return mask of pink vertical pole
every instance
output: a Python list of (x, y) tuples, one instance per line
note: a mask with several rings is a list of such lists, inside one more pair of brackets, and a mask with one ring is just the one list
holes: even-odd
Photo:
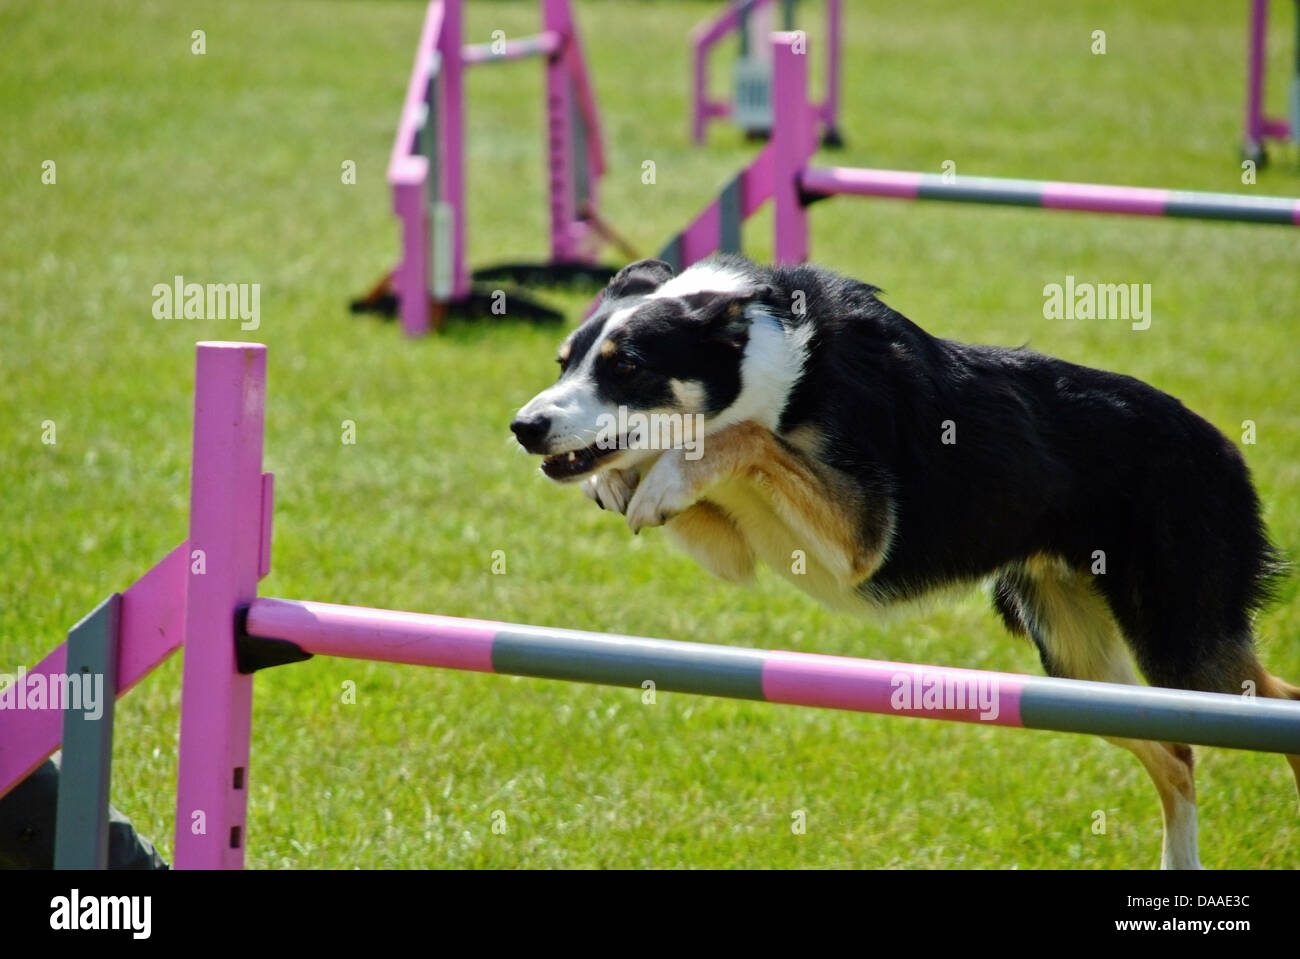
[(570, 58), (575, 55), (573, 24), (566, 0), (542, 0), (543, 29), (555, 31), (564, 38), (559, 52), (546, 60), (546, 96), (548, 179), (551, 219), (551, 262), (570, 262), (579, 258), (575, 234), (576, 208), (572, 158), (572, 91), (570, 81)]
[(429, 288), (428, 261), (429, 226), (427, 220), (426, 183), (422, 182), (398, 183), (393, 185), (394, 207), (402, 230), (402, 256), (393, 276), (393, 286), (398, 295), (402, 327), (406, 335), (414, 337), (426, 334), (430, 325), (428, 292)]
[(441, 59), (441, 82), (442, 100), (439, 105), (441, 128), (437, 135), (441, 150), (442, 180), (442, 201), (450, 206), (453, 219), (453, 249), (452, 254), (453, 300), (461, 300), (468, 296), (470, 283), (466, 262), (466, 237), (464, 192), (465, 186), (464, 163), (464, 95), (461, 51), (463, 24), (461, 0), (445, 0), (442, 27), (439, 33), (438, 48)]
[(593, 229), (595, 216), (599, 208), (600, 181), (605, 171), (604, 140), (595, 95), (585, 61), (582, 40), (569, 0), (563, 0), (563, 14), (568, 32), (562, 35), (560, 53), (564, 56), (572, 107), (572, 123), (569, 142), (570, 178), (573, 184), (576, 220), (571, 226), (571, 245), (576, 253), (575, 259), (594, 263), (603, 238)]
[(255, 599), (263, 549), (262, 460), (266, 362), (265, 345), (233, 342), (200, 342), (197, 346), (188, 561), (176, 827), (174, 856), (176, 868), (242, 868), (244, 854), (253, 677), (236, 671), (236, 610)]
[(799, 178), (813, 151), (813, 113), (807, 102), (807, 50), (797, 50), (796, 44), (806, 45), (806, 38), (791, 32), (773, 33), (773, 122), (772, 126), (774, 221), (775, 231), (774, 254), (777, 262), (788, 264), (803, 262), (808, 257), (808, 233), (807, 214), (800, 197)]
[(1247, 75), (1247, 102), (1244, 133), (1246, 150), (1250, 151), (1263, 142), (1263, 112), (1262, 101), (1265, 64), (1264, 60), (1267, 28), (1268, 0), (1252, 0), (1250, 18)]

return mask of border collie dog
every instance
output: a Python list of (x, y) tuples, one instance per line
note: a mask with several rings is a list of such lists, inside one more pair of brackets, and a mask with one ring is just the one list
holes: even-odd
[[(557, 482), (577, 482), (604, 508), (621, 512), (634, 532), (660, 525), (705, 568), (726, 580), (747, 581), (759, 560), (827, 605), (866, 611), (948, 586), (991, 581), (994, 606), (1011, 631), (1031, 638), (1050, 676), (1121, 683), (1139, 683), (1134, 665), (1154, 686), (1231, 693), (1300, 700), (1300, 690), (1263, 670), (1253, 648), (1252, 622), (1285, 567), (1268, 540), (1246, 463), (1229, 439), (1175, 398), (1137, 380), (1019, 349), (968, 345), (931, 336), (877, 298), (878, 288), (812, 265), (766, 268), (736, 256), (717, 256), (674, 275), (669, 264), (647, 259), (626, 267), (610, 282), (599, 307), (559, 348), (560, 379), (525, 405), (510, 426), (525, 451), (542, 456), (542, 472)], [(1114, 739), (1137, 756), (1155, 782), (1163, 807), (1163, 867), (1199, 868), (1192, 750), (1187, 744)], [(655, 415), (689, 417), (703, 426), (697, 450), (646, 448), (644, 426), (609, 438), (608, 423), (645, 422)], [(1300, 782), (1300, 756), (1287, 757)]]

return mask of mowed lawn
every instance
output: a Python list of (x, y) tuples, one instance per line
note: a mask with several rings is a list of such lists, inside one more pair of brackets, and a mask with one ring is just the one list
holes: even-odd
[[(653, 531), (638, 537), (571, 489), (549, 485), (507, 435), (512, 412), (552, 377), (561, 328), (482, 322), (409, 343), (392, 324), (348, 315), (346, 304), (393, 262), (398, 233), (383, 175), (425, 5), (420, 2), (8, 2), (0, 5), (0, 383), (0, 673), (34, 663), (107, 593), (125, 588), (185, 536), (195, 340), (256, 339), (269, 345), (266, 464), (277, 476), (273, 570), (261, 590), (271, 595), (733, 644), (1037, 673), (1034, 650), (1004, 632), (981, 590), (877, 623), (826, 612), (767, 572), (747, 591), (712, 580)], [(247, 858), (252, 867), (1154, 867), (1160, 856), (1160, 805), (1137, 760), (1097, 739), (661, 694), (648, 706), (637, 691), (319, 659), (257, 676)], [(885, 288), (890, 303), (937, 335), (1036, 349), (1140, 377), (1179, 397), (1239, 442), (1252, 420), (1256, 443), (1244, 446), (1278, 544), (1300, 556), (1299, 235), (1288, 229), (839, 198), (812, 208), (813, 257)], [(1205, 2), (963, 3), (880, 1), (846, 11), (843, 150), (823, 162), (977, 174), (1300, 195), (1296, 150), (1274, 149), (1274, 164), (1244, 186), (1238, 157), (1246, 5)], [(702, 150), (688, 145), (686, 31), (719, 3), (577, 2), (608, 143), (604, 214), (647, 255), (687, 221), (755, 150), (722, 125)], [(546, 239), (541, 68), (523, 63), (476, 69), (467, 80), (472, 264), (540, 256)], [(1277, 756), (1199, 750), (1203, 862), (1212, 867), (1298, 867), (1300, 824), (1292, 775)], [(181, 661), (177, 655), (118, 705), (113, 800), (171, 857)], [(155, 320), (152, 287), (180, 275), (193, 282), (260, 283), (261, 328), (245, 333), (234, 320)], [(1043, 288), (1070, 275), (1080, 282), (1151, 284), (1152, 326), (1135, 332), (1127, 320), (1045, 320)], [(1264, 660), (1279, 675), (1300, 682), (1300, 618), (1294, 577), (1258, 624)], [(536, 4), (471, 1), (467, 40), (535, 30)], [(1281, 112), (1294, 25), (1291, 4), (1274, 5), (1269, 103)], [(760, 214), (745, 232), (753, 256), (770, 255), (770, 216)], [(587, 296), (541, 292), (576, 322)], [(1093, 30), (1106, 31), (1106, 55), (1091, 54)], [(192, 31), (205, 30), (206, 54), (191, 53)], [(57, 183), (42, 184), (43, 161), (56, 162)], [(356, 444), (342, 443), (343, 420), (356, 423)], [(356, 162), (356, 184), (341, 182), (344, 162)]]

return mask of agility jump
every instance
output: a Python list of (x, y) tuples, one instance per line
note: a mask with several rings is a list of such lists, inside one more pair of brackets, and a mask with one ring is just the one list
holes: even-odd
[[(259, 582), (271, 569), (273, 478), (262, 470), (267, 350), (261, 344), (206, 342), (197, 346), (189, 537), (122, 594), (113, 594), (69, 632), (69, 638), (26, 675), (46, 683), (82, 670), (104, 674), (104, 687), (120, 697), (177, 649), (184, 646), (174, 864), (179, 868), (241, 868), (244, 862), (254, 671), (321, 655), (630, 687), (653, 683), (659, 690), (874, 713), (1300, 754), (1300, 703), (780, 651), (769, 651), (257, 596)], [(113, 695), (106, 695), (104, 714), (95, 722), (76, 710), (0, 710), (0, 797), (63, 744), (63, 776), (59, 792), (55, 863), (62, 868), (104, 867), (112, 739)]]
[[(691, 117), (692, 143), (704, 143), (708, 123), (714, 119), (728, 118), (750, 137), (767, 137), (770, 133), (772, 122), (772, 67), (767, 57), (765, 19), (778, 5), (776, 0), (731, 0), (723, 11), (711, 20), (698, 25), (691, 33), (692, 64), (691, 85), (692, 108)], [(838, 119), (839, 110), (842, 0), (825, 0), (826, 52), (824, 100), (817, 106), (819, 120), (823, 128), (823, 145), (834, 148), (842, 145)], [(715, 46), (733, 32), (739, 37), (739, 55), (733, 69), (733, 94), (731, 99), (712, 98), (708, 93), (709, 62)], [(780, 0), (784, 31), (795, 30), (798, 0)]]
[[(604, 283), (614, 271), (596, 261), (601, 243), (612, 242), (631, 258), (636, 254), (599, 218), (598, 186), (605, 167), (602, 133), (576, 25), (568, 0), (540, 0), (543, 30), (537, 35), (496, 43), (462, 45), (462, 0), (431, 0), (428, 6), (386, 175), (393, 191), (393, 207), (400, 224), (401, 252), (398, 264), (366, 296), (353, 304), (354, 311), (399, 311), (404, 332), (414, 337), (442, 327), (449, 313), (489, 314), (491, 298), (473, 288), (470, 280), (509, 280), (529, 284), (566, 283), (579, 279)], [(509, 264), (470, 272), (465, 262), (466, 224), (464, 149), (465, 108), (463, 74), (466, 67), (517, 60), (528, 56), (545, 59), (548, 186), (550, 221), (550, 258), (542, 264)], [(558, 320), (561, 315), (516, 293), (511, 296), (510, 314)]]
[(1079, 183), (936, 174), (882, 169), (809, 166), (817, 144), (817, 110), (807, 99), (807, 57), (796, 52), (796, 42), (807, 42), (798, 34), (778, 33), (772, 35), (774, 121), (771, 139), (750, 164), (726, 184), (717, 198), (663, 248), (658, 256), (679, 271), (714, 251), (741, 252), (741, 224), (770, 198), (774, 201), (774, 251), (777, 262), (798, 263), (809, 258), (808, 206), (814, 201), (839, 194), (1013, 206), (1087, 212), (1300, 226), (1300, 199)]

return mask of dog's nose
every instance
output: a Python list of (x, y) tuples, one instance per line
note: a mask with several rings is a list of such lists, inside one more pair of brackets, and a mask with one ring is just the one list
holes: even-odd
[(542, 453), (541, 445), (549, 432), (551, 424), (549, 417), (542, 416), (524, 417), (516, 418), (511, 424), (511, 429), (521, 446), (530, 453)]

